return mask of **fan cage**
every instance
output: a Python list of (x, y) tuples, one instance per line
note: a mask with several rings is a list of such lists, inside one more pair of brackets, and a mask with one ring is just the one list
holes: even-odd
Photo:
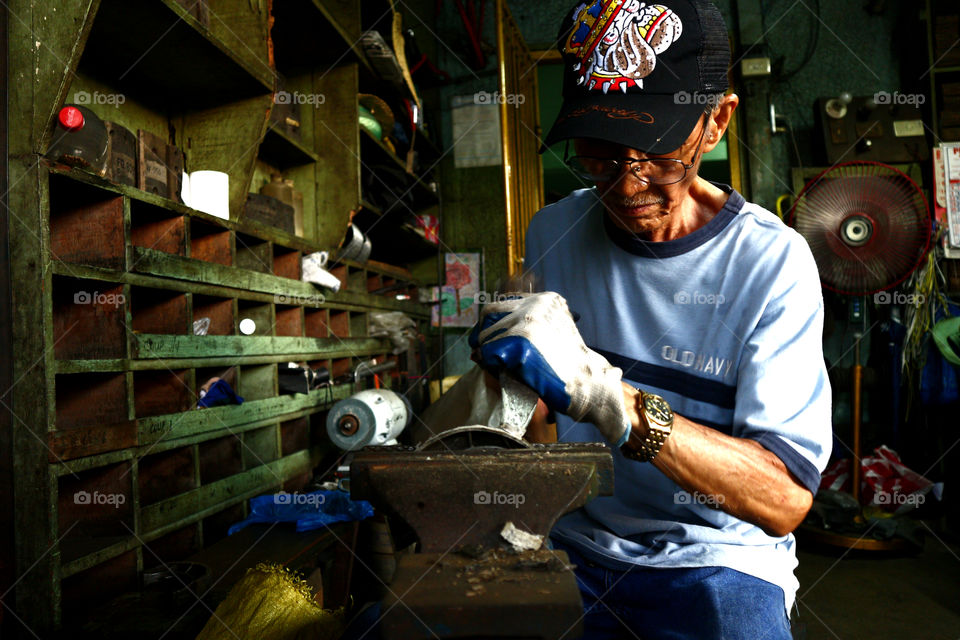
[[(886, 163), (858, 161), (838, 164), (823, 171), (806, 183), (791, 208), (789, 224), (801, 234), (811, 247), (824, 288), (843, 295), (867, 295), (894, 288), (908, 278), (923, 260), (929, 250), (932, 224), (927, 200), (922, 190), (911, 177)], [(871, 239), (861, 246), (853, 247), (843, 242), (837, 231), (841, 222), (855, 214), (861, 214), (875, 225)], [(834, 208), (835, 213), (822, 213), (812, 209), (828, 200), (833, 207), (851, 204), (851, 193), (860, 198), (856, 207)], [(896, 196), (893, 213), (883, 207), (877, 196), (891, 194)], [(863, 188), (866, 183), (888, 190), (886, 194)], [(855, 181), (860, 191), (854, 192), (846, 187)], [(905, 239), (895, 234), (909, 234)]]

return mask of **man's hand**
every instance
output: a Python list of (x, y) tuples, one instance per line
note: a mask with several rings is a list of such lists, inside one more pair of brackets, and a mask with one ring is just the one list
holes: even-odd
[(622, 372), (584, 344), (564, 299), (556, 293), (548, 292), (528, 295), (486, 305), (469, 338), (472, 347), (478, 350), (481, 366), (496, 373), (506, 370), (535, 390), (551, 409), (568, 415), (576, 420), (594, 423), (609, 442), (618, 447), (628, 438), (630, 424), (626, 415), (621, 382)]

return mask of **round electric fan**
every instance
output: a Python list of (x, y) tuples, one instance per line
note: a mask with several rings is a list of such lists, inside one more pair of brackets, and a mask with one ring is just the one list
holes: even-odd
[(861, 296), (891, 288), (907, 278), (923, 259), (929, 246), (931, 224), (926, 200), (920, 189), (907, 175), (888, 165), (872, 162), (854, 162), (837, 165), (823, 172), (805, 186), (792, 208), (790, 224), (806, 239), (811, 248), (824, 287), (841, 294)]
[[(926, 199), (914, 181), (893, 167), (877, 162), (854, 162), (837, 165), (823, 172), (805, 186), (792, 208), (790, 223), (806, 240), (811, 248), (824, 288), (849, 296), (851, 307), (862, 319), (862, 302), (857, 298), (894, 287), (908, 277), (920, 264), (929, 248), (931, 225)], [(862, 331), (855, 329), (852, 373), (852, 496), (857, 503), (860, 499), (861, 471), (860, 439), (863, 366), (860, 353)], [(865, 535), (869, 530), (858, 536), (819, 531), (813, 536), (820, 541), (843, 547), (874, 550), (889, 550), (906, 545), (902, 539), (874, 540)]]

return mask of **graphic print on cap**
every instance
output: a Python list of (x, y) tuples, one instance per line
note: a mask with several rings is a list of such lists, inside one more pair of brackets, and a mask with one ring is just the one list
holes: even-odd
[(657, 54), (663, 53), (682, 33), (682, 23), (679, 17), (667, 7), (633, 0), (596, 0), (591, 3), (584, 3), (575, 8), (573, 17), (575, 26), (564, 47), (564, 53), (576, 56), (578, 60), (573, 67), (579, 85), (587, 84), (587, 90), (601, 90), (606, 94), (610, 88), (626, 93), (629, 87), (643, 88), (643, 81), (655, 68)]

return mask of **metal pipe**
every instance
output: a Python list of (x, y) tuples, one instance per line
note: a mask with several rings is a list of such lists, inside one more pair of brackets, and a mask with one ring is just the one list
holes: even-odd
[(358, 381), (362, 377), (379, 373), (396, 367), (396, 362), (391, 360), (383, 363), (377, 364), (372, 361), (358, 363), (353, 370), (353, 375), (354, 381)]
[(852, 481), (852, 495), (859, 504), (860, 499), (861, 453), (860, 455), (861, 445), (860, 439), (861, 423), (862, 367), (860, 363), (860, 333), (855, 333), (853, 377), (852, 421), (853, 429), (853, 456), (851, 477)]

